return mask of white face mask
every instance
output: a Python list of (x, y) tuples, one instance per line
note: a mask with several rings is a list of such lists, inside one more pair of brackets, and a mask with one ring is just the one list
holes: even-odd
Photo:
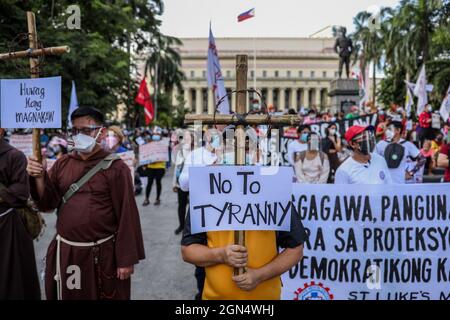
[(335, 135), (336, 133), (336, 129), (330, 129), (329, 132), (330, 135)]
[(91, 136), (80, 133), (72, 137), (73, 142), (74, 144), (72, 148), (71, 149), (78, 152), (83, 153), (88, 153), (92, 152), (92, 151), (96, 145), (96, 141), (98, 137), (100, 134), (101, 130), (100, 129), (95, 138), (91, 137)]
[(385, 131), (385, 135), (386, 141), (392, 141), (393, 137), (394, 139), (395, 134), (393, 130), (391, 129), (389, 129)]

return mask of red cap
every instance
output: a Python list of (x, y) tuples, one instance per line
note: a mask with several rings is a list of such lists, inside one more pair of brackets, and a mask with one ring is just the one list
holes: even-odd
[(345, 134), (345, 138), (348, 142), (352, 140), (354, 137), (367, 130), (374, 130), (374, 127), (372, 126), (363, 126), (355, 125), (351, 127), (350, 127)]

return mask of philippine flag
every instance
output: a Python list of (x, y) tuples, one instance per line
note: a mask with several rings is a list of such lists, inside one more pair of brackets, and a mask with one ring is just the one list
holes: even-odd
[(253, 8), (243, 13), (238, 16), (238, 22), (242, 22), (251, 18), (255, 17), (255, 8)]

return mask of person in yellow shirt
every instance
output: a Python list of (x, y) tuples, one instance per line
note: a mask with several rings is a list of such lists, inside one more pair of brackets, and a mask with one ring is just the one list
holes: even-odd
[[(287, 271), (301, 260), (303, 253), (303, 244), (307, 237), (299, 216), (294, 208), (291, 215), (291, 230), (287, 232), (265, 231), (245, 231), (246, 247), (234, 245), (234, 231), (220, 231), (197, 234), (191, 234), (189, 212), (187, 215), (181, 243), (182, 256), (184, 261), (204, 268), (206, 274), (203, 285), (202, 300), (279, 300), (281, 296), (281, 282), (280, 275)], [(246, 272), (237, 276), (233, 276), (233, 268), (245, 268)], [(279, 248), (283, 248), (283, 252), (279, 252)], [(214, 136), (210, 139), (214, 142)]]
[[(148, 179), (145, 195), (145, 199), (142, 205), (147, 207), (150, 203), (149, 199), (154, 179), (156, 181), (157, 195), (154, 205), (160, 205), (161, 200), (160, 199), (162, 189), (162, 185), (161, 183), (162, 179), (165, 174), (166, 166), (166, 162), (164, 161), (157, 162), (151, 163), (147, 165), (147, 170), (145, 170), (145, 174)], [(152, 141), (160, 141), (162, 137), (162, 130), (159, 128), (155, 128), (152, 133), (151, 137)]]
[[(202, 300), (279, 300), (281, 296), (281, 282), (280, 275), (287, 271), (301, 260), (303, 253), (303, 244), (307, 236), (297, 213), (293, 210), (291, 217), (291, 231), (287, 232), (263, 231), (245, 231), (246, 247), (234, 245), (234, 231), (218, 231), (191, 235), (190, 230), (190, 218), (187, 214), (182, 241), (182, 254), (184, 261), (191, 263), (199, 267), (204, 267), (206, 272), (202, 296)], [(246, 273), (234, 277), (232, 269), (236, 268), (246, 268)], [(277, 248), (285, 249), (280, 253)]]
[(435, 138), (431, 143), (431, 148), (433, 152), (433, 154), (439, 153), (439, 151), (442, 145), (445, 144), (444, 141), (444, 137), (442, 133), (438, 133)]

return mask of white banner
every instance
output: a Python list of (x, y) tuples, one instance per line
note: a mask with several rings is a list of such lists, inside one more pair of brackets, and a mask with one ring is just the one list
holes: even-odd
[(273, 230), (286, 231), (290, 230), (291, 210), (292, 168), (278, 167), (277, 174), (264, 175), (264, 168), (255, 166), (212, 166), (208, 167), (189, 167), (189, 174), (191, 234), (213, 231), (236, 230)]
[(139, 145), (139, 166), (144, 165), (156, 162), (161, 162), (161, 161), (165, 162), (169, 161), (169, 142), (170, 142), (169, 138), (164, 138), (160, 141), (156, 141), (141, 145)]
[(307, 185), (295, 184), (293, 188), (294, 206), (297, 210), (309, 235), (309, 239), (305, 244), (303, 260), (282, 276), (283, 285), (282, 298), (288, 300), (450, 300), (450, 203), (449, 184), (380, 185), (348, 185), (344, 187), (337, 185)]
[(0, 94), (1, 92), (0, 102), (1, 118), (0, 123), (2, 128), (61, 128), (61, 77), (52, 77), (48, 78), (24, 79), (4, 79), (0, 80)]

